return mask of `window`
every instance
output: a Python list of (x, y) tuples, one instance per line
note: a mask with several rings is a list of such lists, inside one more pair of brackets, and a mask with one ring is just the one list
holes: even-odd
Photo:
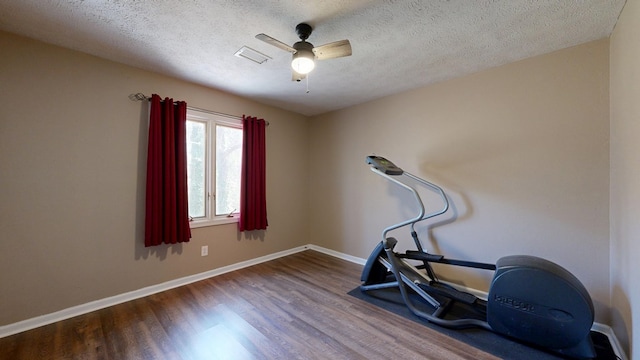
[(221, 116), (189, 109), (187, 113), (187, 158), (189, 214), (192, 220), (191, 227), (196, 227), (237, 222), (239, 213), (242, 145), (242, 121)]

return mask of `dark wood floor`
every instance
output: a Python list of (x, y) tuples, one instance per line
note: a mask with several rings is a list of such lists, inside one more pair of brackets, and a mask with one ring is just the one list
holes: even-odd
[(0, 339), (0, 359), (258, 359), (496, 359), (490, 355), (348, 295), (347, 292), (358, 286), (361, 266), (313, 251), (306, 251), (87, 314), (8, 337)]

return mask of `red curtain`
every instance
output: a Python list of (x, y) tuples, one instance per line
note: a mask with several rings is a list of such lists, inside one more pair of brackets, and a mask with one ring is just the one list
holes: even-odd
[(182, 101), (174, 103), (173, 99), (167, 98), (162, 101), (158, 95), (153, 94), (151, 98), (147, 164), (145, 230), (145, 247), (160, 245), (161, 243), (170, 244), (188, 242), (191, 236), (188, 211), (186, 147), (186, 103)]
[(265, 132), (266, 123), (265, 120), (243, 115), (243, 143), (240, 207), (239, 231), (262, 230), (266, 229), (268, 225), (266, 207), (266, 155)]

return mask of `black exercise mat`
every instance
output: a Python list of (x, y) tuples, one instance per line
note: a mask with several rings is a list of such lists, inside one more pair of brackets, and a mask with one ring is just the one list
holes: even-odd
[[(347, 293), (352, 296), (365, 301), (442, 333), (503, 359), (534, 360), (555, 360), (564, 358), (556, 354), (550, 353), (543, 350), (528, 346), (483, 329), (470, 329), (454, 330), (435, 325), (413, 314), (405, 305), (398, 289), (394, 288), (375, 290), (364, 292), (357, 288)], [(595, 346), (598, 360), (616, 360), (617, 358), (610, 344), (607, 336), (601, 333), (592, 331), (591, 336)], [(433, 311), (432, 307), (416, 294), (411, 294), (414, 305), (421, 310), (429, 312)], [(453, 309), (453, 313), (465, 311), (463, 308)]]

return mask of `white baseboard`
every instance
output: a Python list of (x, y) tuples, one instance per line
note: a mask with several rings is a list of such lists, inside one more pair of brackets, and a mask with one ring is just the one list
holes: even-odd
[[(188, 284), (272, 260), (303, 251), (308, 250), (313, 250), (360, 265), (365, 265), (366, 259), (360, 258), (319, 246), (310, 244), (302, 246), (219, 268), (185, 277), (114, 296), (94, 301), (55, 312), (0, 327), (0, 338), (8, 336), (67, 319), (111, 306), (140, 298)], [(594, 323), (592, 329), (606, 335), (618, 357), (623, 360), (628, 360), (611, 327), (598, 323)], [(468, 288), (462, 289), (480, 298), (486, 299), (488, 293)]]
[(354, 263), (361, 265), (363, 265), (366, 263), (366, 259), (361, 258), (353, 256), (322, 247), (314, 245), (307, 245), (308, 249), (323, 253), (338, 258)]
[(608, 338), (611, 345), (616, 355), (622, 360), (628, 360), (628, 358), (623, 350), (621, 345), (611, 327), (607, 325), (598, 323), (594, 323), (591, 330), (605, 334)]

